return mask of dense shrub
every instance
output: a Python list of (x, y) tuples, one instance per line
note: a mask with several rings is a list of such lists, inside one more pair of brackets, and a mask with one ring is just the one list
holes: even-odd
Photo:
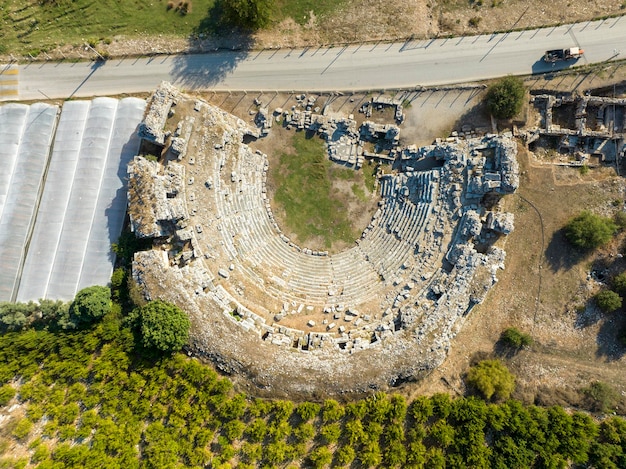
[(312, 467), (316, 469), (320, 469), (326, 466), (331, 463), (332, 459), (332, 453), (326, 446), (322, 446), (317, 448), (310, 454), (309, 459)]
[(113, 252), (115, 253), (120, 263), (122, 263), (129, 271), (134, 255), (134, 253), (138, 251), (151, 248), (152, 242), (151, 238), (141, 239), (136, 237), (134, 233), (128, 230), (124, 230), (118, 239), (117, 243), (113, 243), (111, 247)]
[(111, 311), (111, 289), (101, 286), (92, 286), (83, 289), (77, 293), (74, 300), (70, 306), (69, 310), (71, 323), (77, 327), (83, 325), (89, 324), (99, 319)]
[(624, 230), (626, 227), (626, 212), (622, 210), (619, 210), (614, 216), (614, 220), (617, 226), (620, 230)]
[(16, 390), (11, 386), (7, 384), (1, 387), (0, 388), (0, 406), (4, 406), (8, 404), (13, 397), (15, 396), (16, 392)]
[(122, 297), (122, 291), (126, 288), (127, 276), (125, 268), (118, 268), (113, 271), (111, 278), (111, 290), (112, 296), (114, 300), (119, 301)]
[(494, 117), (501, 119), (508, 119), (513, 117), (521, 111), (524, 102), (525, 90), (522, 80), (516, 77), (509, 76), (500, 80), (488, 88), (486, 99), (486, 103), (489, 110)]
[(254, 30), (262, 28), (268, 25), (270, 21), (273, 5), (273, 0), (223, 0), (221, 4), (223, 15), (223, 20), (230, 25), (245, 29)]
[(599, 308), (604, 312), (609, 313), (614, 311), (622, 307), (622, 298), (615, 292), (611, 290), (603, 290), (594, 296), (595, 300)]
[(569, 242), (575, 246), (584, 250), (594, 249), (608, 242), (612, 237), (617, 228), (615, 224), (611, 219), (594, 214), (588, 211), (584, 211), (569, 221), (565, 227), (564, 233)]
[(519, 348), (532, 345), (533, 341), (532, 337), (528, 334), (520, 332), (517, 328), (506, 328), (501, 335), (501, 340), (503, 344), (510, 347)]
[(45, 327), (49, 326), (56, 328), (68, 325), (69, 319), (69, 304), (61, 301), (45, 300), (38, 302), (19, 303), (0, 302), (0, 331), (5, 332), (21, 330), (27, 327)]
[(506, 399), (510, 396), (515, 387), (515, 378), (510, 372), (507, 367), (498, 360), (485, 360), (470, 368), (467, 379), (468, 383), (475, 388), (487, 399), (494, 397), (501, 400)]
[(154, 300), (139, 309), (139, 318), (142, 342), (145, 348), (155, 349), (161, 352), (170, 353), (178, 351), (188, 342), (189, 336), (190, 321), (186, 314), (177, 306), (158, 300)]
[(626, 295), (626, 272), (624, 272), (617, 275), (613, 278), (611, 283), (614, 291), (621, 295)]
[(586, 398), (589, 406), (593, 411), (608, 412), (613, 410), (619, 399), (619, 395), (616, 390), (606, 383), (596, 381), (591, 383), (588, 387), (582, 389), (582, 392)]

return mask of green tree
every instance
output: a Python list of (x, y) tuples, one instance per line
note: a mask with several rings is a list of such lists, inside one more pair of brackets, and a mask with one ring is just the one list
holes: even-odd
[(31, 431), (33, 427), (33, 423), (27, 418), (22, 418), (17, 424), (12, 432), (13, 436), (20, 440), (25, 439)]
[(362, 450), (359, 453), (359, 457), (361, 464), (365, 467), (377, 466), (381, 463), (382, 459), (382, 455), (379, 446), (377, 442), (373, 442), (363, 446)]
[(308, 423), (303, 423), (294, 429), (293, 434), (297, 442), (307, 443), (315, 437), (316, 433), (315, 428), (312, 424), (307, 422)]
[(611, 239), (617, 228), (615, 224), (611, 219), (594, 214), (588, 211), (584, 211), (570, 220), (566, 225), (564, 229), (564, 233), (569, 242), (576, 247), (585, 250), (593, 249), (605, 244)]
[(326, 444), (332, 444), (336, 443), (339, 439), (341, 435), (341, 428), (340, 423), (337, 422), (324, 425), (320, 428), (319, 432), (325, 443)]
[(506, 328), (501, 335), (501, 339), (502, 343), (511, 347), (519, 348), (532, 345), (533, 341), (530, 335), (521, 332), (515, 328)]
[(304, 421), (308, 421), (315, 417), (319, 413), (320, 409), (320, 405), (315, 403), (309, 402), (304, 402), (296, 407), (296, 412), (300, 417)]
[(330, 464), (332, 460), (332, 454), (330, 450), (325, 446), (321, 446), (312, 451), (309, 457), (312, 466), (316, 469), (320, 469)]
[(427, 421), (433, 414), (433, 405), (432, 400), (425, 396), (419, 396), (410, 404), (410, 414), (417, 423), (423, 423)]
[(3, 331), (14, 331), (23, 329), (28, 324), (30, 319), (33, 315), (33, 313), (36, 309), (35, 304), (31, 302), (27, 304), (23, 303), (18, 303), (0, 302), (0, 326)]
[(147, 348), (155, 349), (162, 352), (171, 353), (178, 351), (188, 342), (189, 336), (190, 321), (186, 314), (177, 306), (158, 300), (154, 300), (139, 309), (139, 317), (142, 343)]
[(450, 395), (445, 393), (435, 393), (430, 399), (432, 406), (432, 414), (438, 418), (443, 419), (447, 418), (451, 411), (452, 407)]
[(352, 446), (347, 445), (340, 447), (336, 453), (337, 463), (344, 466), (348, 466), (353, 462), (356, 457), (356, 452)]
[(622, 272), (614, 277), (612, 280), (612, 286), (614, 291), (621, 295), (626, 295), (626, 272)]
[(260, 418), (256, 418), (247, 426), (246, 433), (249, 438), (252, 442), (262, 442), (265, 437), (267, 433), (267, 426), (266, 421)]
[(522, 80), (516, 77), (509, 76), (502, 79), (490, 86), (487, 92), (486, 99), (487, 106), (491, 114), (497, 118), (502, 119), (508, 119), (513, 117), (521, 111), (524, 100), (525, 92), (524, 86)]
[(92, 286), (80, 290), (76, 295), (69, 309), (71, 323), (77, 326), (89, 324), (99, 319), (111, 311), (111, 291), (108, 287), (98, 286)]
[(609, 290), (603, 290), (596, 294), (594, 298), (598, 306), (603, 312), (608, 313), (612, 312), (622, 307), (622, 298), (616, 292)]
[(242, 435), (246, 427), (244, 423), (239, 420), (231, 420), (222, 427), (222, 432), (230, 442), (239, 439)]
[(613, 410), (619, 399), (619, 394), (612, 386), (602, 382), (596, 381), (591, 383), (588, 387), (582, 389), (582, 392), (586, 399), (590, 408), (594, 411), (607, 412)]
[(507, 367), (498, 360), (485, 360), (470, 368), (467, 379), (469, 384), (476, 388), (486, 399), (490, 399), (495, 396), (498, 399), (507, 399), (513, 391), (515, 386), (515, 377), (510, 372)]
[(332, 422), (337, 421), (342, 418), (345, 412), (343, 406), (333, 399), (327, 399), (324, 403), (322, 410), (322, 422)]
[(221, 3), (223, 18), (226, 23), (243, 29), (254, 30), (262, 28), (269, 24), (273, 7), (273, 0), (225, 0)]
[(11, 385), (7, 384), (1, 387), (0, 388), (0, 407), (2, 406), (6, 406), (16, 394), (16, 391)]

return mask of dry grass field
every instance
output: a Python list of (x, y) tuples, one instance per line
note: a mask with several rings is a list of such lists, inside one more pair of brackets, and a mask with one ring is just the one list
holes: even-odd
[(0, 61), (15, 56), (38, 56), (42, 59), (51, 58), (89, 57), (84, 44), (89, 43), (102, 53), (112, 56), (163, 53), (238, 47), (254, 48), (295, 47), (379, 41), (387, 41), (455, 35), (468, 35), (515, 29), (523, 29), (602, 18), (626, 13), (626, 4), (620, 0), (597, 0), (582, 2), (555, 0), (548, 5), (540, 0), (361, 0), (317, 1), (276, 0), (271, 25), (251, 35), (243, 35), (221, 25), (212, 0), (194, 0), (185, 14), (167, 5), (177, 3), (157, 0), (148, 4), (134, 1), (124, 3), (123, 8), (116, 2), (60, 1), (52, 2), (0, 0)]

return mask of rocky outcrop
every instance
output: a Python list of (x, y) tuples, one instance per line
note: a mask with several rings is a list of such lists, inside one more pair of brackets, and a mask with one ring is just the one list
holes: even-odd
[(138, 156), (128, 165), (129, 188), (128, 192), (129, 206), (129, 214), (132, 230), (139, 237), (152, 238), (172, 235), (177, 228), (183, 227), (187, 216), (183, 191), (184, 167), (176, 163), (170, 163), (164, 168), (158, 163)]

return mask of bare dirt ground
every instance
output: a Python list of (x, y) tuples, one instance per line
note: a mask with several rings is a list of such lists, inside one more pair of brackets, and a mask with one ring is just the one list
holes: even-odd
[(254, 37), (256, 47), (290, 47), (369, 41), (384, 41), (457, 35), (479, 34), (512, 29), (525, 29), (570, 22), (578, 22), (606, 16), (624, 14), (623, 3), (613, 0), (596, 0), (589, 2), (573, 2), (569, 0), (553, 0), (549, 5), (542, 1), (529, 0), (351, 0), (334, 14), (319, 18), (312, 18), (306, 25), (301, 26), (291, 20), (286, 20), (266, 31), (257, 33)]

